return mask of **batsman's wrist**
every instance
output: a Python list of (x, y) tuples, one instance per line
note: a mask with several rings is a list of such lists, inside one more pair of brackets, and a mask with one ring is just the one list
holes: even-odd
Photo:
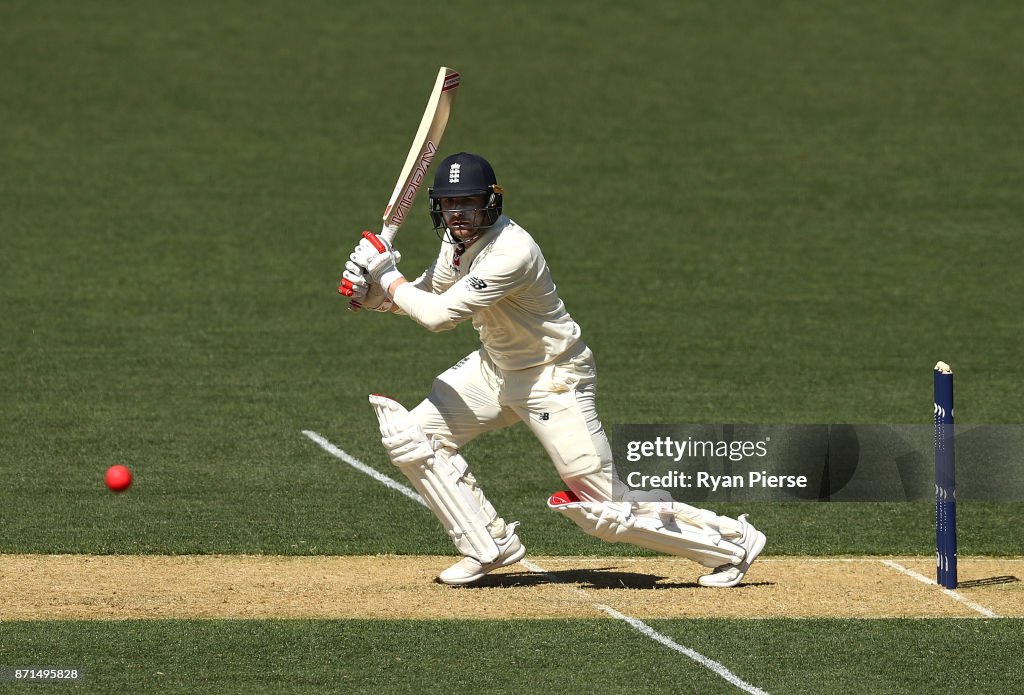
[(400, 279), (404, 279), (404, 275), (396, 269), (394, 269), (384, 273), (380, 278), (379, 282), (380, 286), (386, 290), (396, 281)]

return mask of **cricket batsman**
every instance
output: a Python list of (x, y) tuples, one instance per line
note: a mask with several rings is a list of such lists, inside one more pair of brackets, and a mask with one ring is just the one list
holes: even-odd
[(568, 489), (551, 495), (547, 506), (574, 521), (583, 531), (609, 542), (626, 542), (690, 559), (712, 570), (698, 579), (704, 587), (732, 587), (740, 582), (765, 545), (766, 537), (741, 515), (737, 520), (676, 502), (614, 501), (612, 452), (596, 408), (596, 370), (594, 356), (560, 298), (540, 247), (527, 231), (503, 213), (503, 191), (490, 164), (479, 155), (462, 152), (448, 157), (439, 164), (429, 196), (431, 220), (442, 242), (435, 262), (411, 282), (396, 267), (400, 257), (386, 240), (366, 231), (346, 264), (339, 292), (367, 309), (405, 315), (431, 331), (446, 331), (469, 319), (480, 336), (481, 346), (437, 377), (428, 396), (411, 411), (385, 396), (370, 396), (389, 457), (418, 490), (447, 531), (463, 558), (439, 574), (438, 581), (451, 585), (471, 584), (495, 569), (517, 563), (527, 552), (517, 533), (518, 522), (506, 522), (489, 501), (471, 473), (461, 449), (480, 434), (523, 421), (542, 444)]

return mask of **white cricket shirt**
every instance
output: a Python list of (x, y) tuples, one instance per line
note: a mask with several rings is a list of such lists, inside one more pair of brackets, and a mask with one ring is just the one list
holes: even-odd
[(558, 295), (547, 264), (538, 245), (528, 232), (503, 214), (489, 229), (458, 258), (455, 244), (443, 242), (437, 259), (419, 278), (398, 288), (393, 299), (401, 310), (422, 325), (433, 331), (449, 330), (469, 318), (478, 332), (483, 347), (496, 365), (503, 370), (520, 370), (550, 362), (574, 345), (582, 334), (580, 328), (572, 319)]

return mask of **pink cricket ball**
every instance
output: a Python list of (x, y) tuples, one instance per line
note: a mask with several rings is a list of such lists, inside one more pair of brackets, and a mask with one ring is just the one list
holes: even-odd
[(123, 465), (113, 465), (107, 469), (105, 476), (105, 482), (108, 488), (114, 491), (119, 492), (123, 491), (131, 485), (132, 481), (132, 474), (129, 468)]

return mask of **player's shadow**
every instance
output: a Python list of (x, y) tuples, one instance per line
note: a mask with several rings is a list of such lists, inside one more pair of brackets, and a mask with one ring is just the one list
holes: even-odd
[(1007, 575), (958, 582), (958, 588), (965, 589), (972, 588), (1016, 583), (1021, 581), (1017, 577)]
[[(667, 577), (652, 574), (623, 571), (615, 566), (598, 568), (574, 569), (540, 573), (518, 571), (487, 575), (480, 580), (463, 588), (508, 588), (550, 585), (571, 585), (583, 589), (623, 589), (658, 590), (680, 588), (703, 588), (696, 582), (675, 582), (665, 581)], [(771, 586), (770, 582), (744, 583), (744, 586)]]

